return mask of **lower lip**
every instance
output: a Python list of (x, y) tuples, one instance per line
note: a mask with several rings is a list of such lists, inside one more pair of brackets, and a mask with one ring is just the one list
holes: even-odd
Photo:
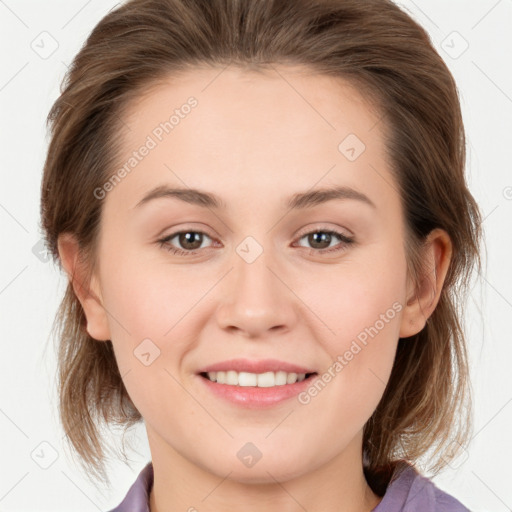
[(255, 409), (264, 408), (268, 408), (294, 397), (306, 389), (312, 382), (317, 375), (315, 374), (308, 378), (296, 383), (270, 387), (244, 386), (239, 386), (216, 383), (198, 374), (199, 378), (209, 390), (224, 399), (239, 406)]

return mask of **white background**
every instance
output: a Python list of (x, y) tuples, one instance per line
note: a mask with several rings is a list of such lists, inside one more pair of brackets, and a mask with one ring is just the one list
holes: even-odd
[[(60, 82), (67, 67), (96, 23), (119, 2), (103, 0), (57, 1), (0, 0), (0, 130), (1, 156), (0, 219), (2, 247), (0, 254), (0, 329), (1, 335), (0, 434), (0, 511), (85, 511), (108, 510), (119, 503), (150, 456), (143, 426), (137, 428), (132, 439), (138, 450), (130, 452), (131, 468), (116, 460), (109, 466), (113, 487), (96, 489), (64, 450), (64, 433), (58, 423), (54, 390), (55, 358), (49, 334), (53, 318), (66, 284), (55, 265), (41, 261), (33, 252), (41, 237), (39, 222), (40, 183), (47, 142), (45, 117), (58, 95)], [(512, 423), (512, 344), (509, 321), (512, 316), (512, 279), (510, 263), (512, 223), (512, 71), (512, 0), (402, 0), (399, 4), (426, 28), (439, 52), (449, 66), (459, 86), (468, 143), (468, 178), (471, 190), (483, 210), (487, 250), (486, 267), (469, 300), (466, 326), (468, 334), (475, 408), (475, 435), (468, 451), (455, 468), (448, 468), (432, 480), (475, 512), (512, 510), (511, 461), (512, 445), (509, 434)], [(32, 48), (49, 35), (40, 35), (47, 31), (59, 46), (54, 53), (44, 59)], [(50, 463), (53, 455), (58, 458), (46, 470), (39, 466)], [(50, 38), (45, 47), (52, 48)]]

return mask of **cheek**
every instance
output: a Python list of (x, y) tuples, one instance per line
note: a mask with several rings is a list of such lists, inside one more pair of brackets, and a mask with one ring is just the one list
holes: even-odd
[(162, 414), (162, 393), (175, 404), (187, 399), (182, 389), (172, 377), (181, 380), (188, 354), (195, 349), (203, 323), (209, 317), (204, 310), (206, 301), (201, 301), (219, 278), (211, 272), (203, 275), (184, 266), (139, 261), (134, 259), (126, 258), (110, 266), (104, 265), (102, 277), (104, 284), (103, 301), (108, 312), (111, 337), (118, 366), (129, 394), (142, 415)]
[(174, 271), (171, 277), (170, 269), (160, 265), (138, 265), (126, 258), (112, 269), (111, 273), (104, 272), (105, 292), (103, 297), (105, 306), (109, 313), (109, 323), (116, 360), (126, 388), (130, 397), (141, 414), (146, 418), (156, 418), (165, 417), (166, 412), (162, 406), (162, 397), (177, 406), (183, 407), (185, 398), (181, 388), (172, 377), (180, 379), (179, 370), (184, 357), (193, 346), (194, 333), (193, 324), (194, 306), (200, 297), (202, 290), (195, 289), (194, 284), (182, 274)]
[[(215, 281), (212, 276), (203, 278), (190, 270), (186, 271), (184, 266), (167, 266), (160, 263), (145, 262), (139, 266), (138, 262), (126, 259), (109, 272), (105, 269), (103, 279), (106, 284), (103, 297), (105, 306), (119, 322), (109, 319), (113, 331), (124, 337), (128, 330), (135, 344), (139, 338), (153, 338), (158, 341), (171, 336), (173, 331), (180, 327), (180, 322), (186, 321), (190, 315), (194, 315), (194, 307), (207, 292)], [(120, 327), (118, 323), (122, 323), (126, 330)]]
[[(328, 373), (324, 378), (335, 382), (333, 389), (352, 408), (371, 408), (376, 406), (391, 372), (398, 342), (405, 290), (405, 261), (398, 255), (390, 252), (389, 256), (362, 260), (356, 265), (353, 261), (345, 267), (316, 279), (314, 288), (305, 285), (299, 294), (307, 303), (329, 329), (322, 329), (325, 333), (320, 339), (330, 357), (330, 365), (325, 371), (337, 377), (331, 379)], [(346, 390), (350, 390), (350, 397), (346, 396)]]
[[(315, 274), (302, 283), (298, 295), (302, 298), (310, 311), (316, 313), (327, 329), (324, 338), (333, 349), (343, 348), (347, 341), (360, 337), (364, 338), (365, 329), (377, 324), (377, 329), (388, 332), (392, 330), (398, 332), (399, 312), (403, 307), (405, 274), (405, 263), (395, 260), (349, 262), (345, 266), (333, 267), (326, 272)], [(382, 321), (384, 315), (385, 329)]]

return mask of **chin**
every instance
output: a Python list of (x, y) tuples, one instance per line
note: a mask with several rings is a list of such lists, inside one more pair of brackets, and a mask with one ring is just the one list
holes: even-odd
[(302, 475), (302, 471), (296, 467), (292, 468), (282, 463), (278, 465), (264, 465), (261, 460), (257, 465), (251, 468), (241, 468), (231, 469), (228, 479), (232, 481), (244, 484), (274, 484), (277, 482), (284, 482), (298, 477)]

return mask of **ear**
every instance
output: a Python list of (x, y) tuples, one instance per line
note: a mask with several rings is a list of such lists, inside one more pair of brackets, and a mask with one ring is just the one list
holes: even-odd
[(405, 338), (415, 335), (423, 329), (428, 319), (437, 306), (452, 256), (452, 242), (446, 231), (436, 228), (430, 232), (425, 242), (423, 250), (423, 260), (425, 271), (418, 288), (410, 290), (406, 306), (403, 311), (399, 336)]
[(79, 245), (75, 237), (69, 233), (64, 233), (58, 236), (58, 250), (60, 259), (75, 293), (81, 304), (85, 314), (87, 322), (87, 331), (90, 336), (96, 340), (105, 341), (110, 339), (110, 332), (107, 319), (106, 311), (102, 305), (101, 294), (98, 281), (94, 274), (88, 281), (86, 264), (80, 259)]

